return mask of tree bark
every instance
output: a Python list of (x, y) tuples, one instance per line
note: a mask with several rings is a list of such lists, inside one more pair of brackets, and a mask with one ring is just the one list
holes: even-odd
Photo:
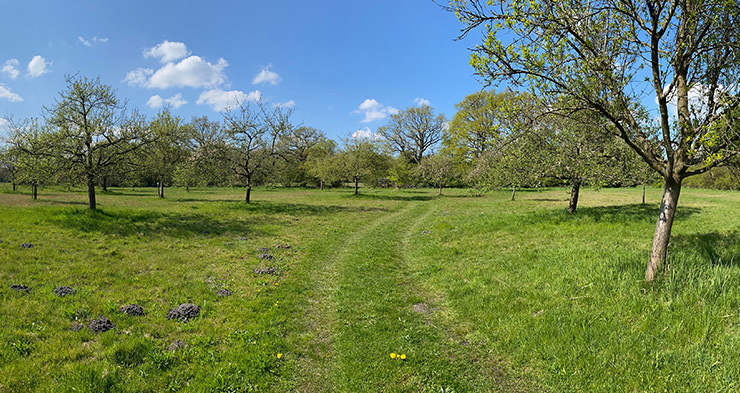
[(32, 188), (32, 198), (33, 200), (37, 200), (37, 186), (36, 182), (32, 182), (31, 186)]
[(102, 189), (105, 193), (106, 192), (108, 191), (107, 184), (107, 176), (104, 176), (102, 179)]
[(12, 183), (12, 189), (13, 191), (17, 191), (17, 184), (14, 180)]
[(646, 187), (644, 183), (642, 186), (642, 204), (643, 204), (647, 203), (645, 201), (645, 193)]
[(320, 191), (323, 191), (324, 187), (324, 182), (322, 181), (320, 181)]
[(650, 258), (646, 271), (645, 280), (649, 282), (653, 281), (657, 272), (662, 266), (666, 260), (671, 231), (681, 187), (681, 180), (677, 181), (671, 177), (667, 177), (665, 181), (664, 191), (660, 207), (659, 216), (657, 220)]
[(443, 188), (441, 183), (440, 182), (438, 196), (441, 196), (442, 194), (442, 188)]
[(89, 209), (92, 210), (96, 210), (96, 202), (95, 187), (95, 183), (93, 178), (88, 178), (88, 187)]
[(186, 186), (186, 192), (190, 193), (188, 192), (190, 192), (190, 187), (188, 183)]
[(251, 191), (251, 185), (249, 179), (247, 179), (246, 192), (245, 199), (245, 203), (249, 204), (250, 203)]
[(515, 185), (513, 186), (512, 187), (511, 201), (514, 201), (515, 199), (516, 190), (516, 186)]
[(359, 187), (358, 185), (359, 181), (358, 177), (354, 177), (354, 195), (358, 195), (359, 191)]
[(580, 188), (581, 184), (581, 179), (576, 179), (578, 180), (574, 180), (572, 187), (568, 211), (570, 214), (574, 214), (576, 212), (578, 201)]
[(158, 194), (159, 198), (164, 198), (164, 182), (162, 181), (159, 182), (158, 190)]

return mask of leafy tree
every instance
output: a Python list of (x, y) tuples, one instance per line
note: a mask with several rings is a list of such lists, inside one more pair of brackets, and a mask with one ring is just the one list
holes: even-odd
[(153, 141), (141, 150), (139, 155), (143, 161), (142, 165), (145, 169), (158, 183), (158, 196), (164, 199), (164, 190), (166, 185), (172, 181), (177, 167), (187, 156), (187, 146), (189, 134), (181, 118), (172, 115), (168, 108), (163, 108), (150, 123), (149, 126)]
[(281, 140), (293, 132), (293, 126), (290, 121), (293, 109), (278, 106), (270, 110), (264, 102), (258, 101), (254, 107), (241, 102), (237, 107), (228, 109), (224, 114), (224, 118), (227, 137), (230, 143), (232, 168), (237, 175), (245, 180), (246, 186), (245, 202), (250, 204), (250, 198), (252, 183), (256, 175), (267, 168), (277, 156)]
[(58, 167), (63, 166), (61, 162), (54, 162), (52, 155), (48, 154), (47, 150), (49, 134), (42, 131), (37, 119), (32, 118), (17, 122), (8, 120), (11, 135), (9, 139), (11, 155), (15, 158), (14, 166), (16, 171), (14, 181), (31, 186), (31, 197), (36, 201), (38, 194), (38, 186), (43, 183), (52, 183)]
[(174, 177), (175, 181), (179, 184), (185, 186), (188, 192), (191, 185), (207, 186), (227, 183), (231, 171), (225, 133), (220, 123), (209, 121), (207, 116), (193, 118), (182, 130), (186, 133), (186, 141), (185, 146), (187, 153), (183, 160), (177, 168)]
[(18, 173), (18, 151), (8, 146), (4, 146), (0, 151), (0, 173), (2, 173), (2, 178), (12, 183), (12, 191), (17, 191)]
[(309, 155), (312, 148), (327, 141), (326, 135), (320, 130), (310, 127), (301, 126), (297, 128), (291, 133), (285, 136), (280, 142), (278, 149), (279, 155), (282, 159), (276, 161), (275, 170), (275, 175), (280, 178), (284, 184), (289, 185), (295, 184), (304, 186), (313, 180), (309, 172)]
[(95, 187), (102, 170), (114, 164), (127, 154), (137, 149), (150, 140), (147, 126), (142, 117), (137, 114), (127, 115), (124, 107), (116, 97), (114, 89), (101, 83), (98, 77), (93, 80), (83, 77), (68, 76), (66, 80), (67, 86), (51, 109), (46, 109), (46, 119), (51, 128), (49, 132), (48, 144), (46, 149), (47, 153), (69, 164), (71, 171), (82, 176), (88, 188), (89, 209), (96, 209), (96, 200)]
[(391, 115), (388, 124), (379, 128), (378, 132), (387, 142), (391, 149), (415, 164), (420, 163), (425, 154), (431, 151), (441, 140), (442, 131), (445, 127), (446, 121), (444, 115), (435, 116), (432, 108), (426, 104), (418, 107), (412, 107)]
[(417, 171), (421, 179), (437, 186), (439, 190), (438, 195), (442, 195), (442, 191), (443, 187), (452, 181), (458, 174), (452, 156), (448, 154), (438, 153), (437, 154), (425, 157), (417, 168)]
[(323, 190), (325, 183), (333, 184), (342, 180), (340, 175), (336, 169), (339, 166), (334, 163), (337, 143), (330, 139), (326, 139), (316, 143), (316, 144), (307, 150), (307, 158), (306, 165), (308, 174), (318, 181), (321, 190)]
[(354, 183), (354, 194), (359, 195), (359, 182), (369, 182), (377, 184), (377, 181), (384, 175), (390, 164), (390, 157), (382, 153), (382, 149), (379, 141), (366, 138), (349, 138), (344, 141), (344, 148), (332, 161), (335, 170), (342, 175), (343, 180), (347, 180)]
[[(449, 7), (464, 25), (462, 36), (480, 28), (485, 31), (485, 40), (473, 49), (471, 63), (479, 76), (488, 83), (506, 82), (515, 86), (527, 86), (540, 98), (554, 100), (564, 97), (575, 109), (586, 112), (588, 117), (600, 117), (611, 124), (603, 131), (623, 140), (664, 179), (664, 190), (645, 279), (651, 282), (665, 261), (682, 180), (724, 164), (734, 156), (740, 114), (737, 87), (740, 81), (740, 8), (721, 0), (687, 1), (650, 0), (637, 2), (632, 0), (563, 1), (453, 0)], [(658, 120), (645, 115), (655, 100), (658, 107)], [(675, 103), (676, 117), (672, 116), (669, 109)]]

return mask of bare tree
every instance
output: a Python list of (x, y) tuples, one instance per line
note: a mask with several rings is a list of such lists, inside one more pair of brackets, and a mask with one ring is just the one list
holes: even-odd
[(236, 174), (245, 180), (246, 184), (245, 202), (250, 203), (252, 185), (255, 175), (266, 168), (271, 161), (277, 157), (281, 139), (293, 132), (293, 126), (290, 120), (293, 109), (276, 106), (271, 109), (262, 101), (257, 101), (253, 107), (248, 103), (239, 103), (235, 108), (230, 108), (223, 114), (228, 138), (231, 144), (232, 154), (232, 168)]

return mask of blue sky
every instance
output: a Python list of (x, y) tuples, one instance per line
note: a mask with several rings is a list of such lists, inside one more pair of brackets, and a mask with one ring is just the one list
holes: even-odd
[(42, 106), (51, 106), (65, 86), (65, 73), (99, 78), (116, 89), (119, 97), (149, 116), (155, 115), (159, 105), (171, 104), (174, 113), (186, 119), (203, 115), (220, 120), (220, 111), (236, 97), (249, 100), (258, 96), (274, 105), (295, 106), (294, 121), (323, 130), (329, 137), (339, 139), (360, 130), (376, 131), (393, 111), (426, 102), (451, 119), (456, 105), (467, 95), (482, 88), (470, 68), (468, 47), (475, 45), (481, 37), (475, 34), (462, 41), (454, 42), (461, 26), (453, 14), (447, 13), (429, 0), (210, 1), (206, 2), (167, 1), (66, 1), (0, 0), (0, 12), (4, 17), (0, 29), (0, 90), (0, 114), (20, 118), (41, 115)]

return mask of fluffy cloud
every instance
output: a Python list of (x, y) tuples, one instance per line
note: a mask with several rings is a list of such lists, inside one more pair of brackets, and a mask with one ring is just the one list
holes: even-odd
[(196, 102), (199, 105), (208, 105), (215, 111), (220, 112), (234, 107), (239, 104), (249, 101), (259, 101), (262, 97), (261, 91), (257, 90), (246, 94), (243, 92), (238, 90), (226, 91), (219, 89), (212, 89), (205, 91), (201, 94)]
[(154, 47), (144, 51), (143, 55), (146, 58), (152, 57), (159, 58), (160, 63), (168, 63), (180, 59), (185, 58), (189, 53), (185, 44), (181, 42), (172, 42), (165, 40), (164, 42)]
[(16, 59), (10, 59), (5, 62), (3, 66), (0, 70), (5, 74), (11, 79), (15, 80), (21, 72), (16, 68), (19, 65), (19, 61)]
[(99, 43), (107, 43), (109, 39), (107, 38), (99, 38), (95, 36), (92, 39), (88, 40), (84, 39), (82, 36), (78, 36), (79, 42), (88, 47), (92, 47), (94, 44)]
[(27, 65), (28, 75), (32, 77), (38, 77), (46, 73), (51, 72), (47, 67), (51, 65), (51, 63), (47, 62), (45, 58), (39, 55), (35, 55), (32, 59)]
[(360, 122), (366, 123), (378, 120), (381, 120), (392, 114), (400, 112), (395, 108), (381, 104), (377, 100), (373, 99), (367, 99), (359, 105), (357, 110), (353, 111), (353, 113), (360, 113), (365, 115), (365, 118)]
[(176, 109), (188, 103), (188, 101), (184, 100), (181, 93), (179, 93), (169, 98), (165, 99), (158, 95), (151, 96), (147, 103), (148, 106), (153, 109), (161, 108), (165, 103), (172, 107), (172, 108)]
[(417, 98), (414, 99), (414, 103), (417, 105), (422, 106), (431, 106), (431, 102), (429, 100), (422, 98), (417, 97)]
[(380, 135), (371, 131), (367, 126), (363, 128), (356, 131), (352, 134), (352, 138), (356, 139), (360, 139), (379, 140), (384, 138)]
[(12, 102), (19, 102), (24, 100), (18, 95), (19, 94), (14, 93), (4, 85), (0, 83), (0, 99), (6, 99)]
[(269, 70), (273, 65), (269, 65), (263, 68), (254, 78), (252, 81), (253, 84), (269, 83), (272, 85), (276, 85), (280, 83), (282, 79), (278, 74)]
[(129, 85), (164, 89), (174, 87), (192, 87), (196, 88), (205, 87), (211, 87), (219, 85), (226, 81), (226, 77), (223, 71), (228, 66), (228, 62), (221, 57), (216, 64), (212, 64), (197, 56), (190, 56), (177, 63), (169, 63), (164, 66), (155, 72), (153, 69), (143, 68), (139, 68), (128, 73), (125, 80)]
[(295, 107), (296, 104), (294, 100), (289, 100), (289, 101), (282, 103), (277, 103), (276, 102), (275, 107), (280, 108), (291, 108)]

